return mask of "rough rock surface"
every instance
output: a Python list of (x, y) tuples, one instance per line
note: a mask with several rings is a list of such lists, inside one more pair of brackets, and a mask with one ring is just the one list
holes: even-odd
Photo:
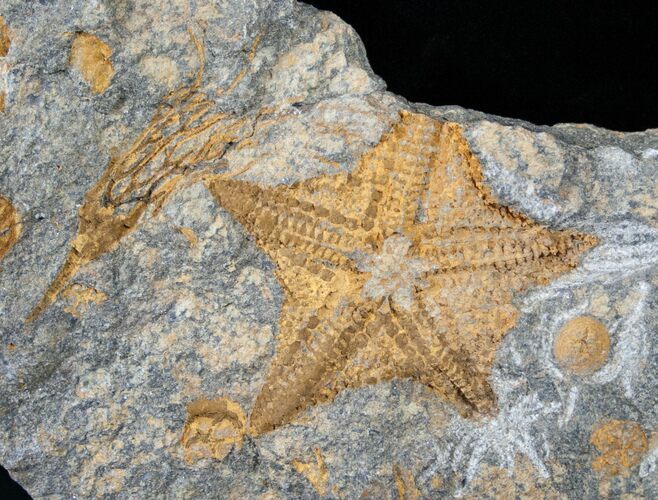
[[(658, 130), (620, 134), (586, 125), (539, 126), (459, 108), (416, 105), (390, 93), (369, 67), (359, 36), (336, 16), (291, 0), (56, 0), (37, 2), (4, 0), (0, 6), (0, 461), (34, 497), (316, 498), (543, 497), (557, 498), (656, 497), (657, 422), (658, 232)], [(462, 398), (468, 407), (468, 386), (457, 384), (452, 400), (420, 377), (385, 376), (356, 386), (345, 385), (324, 403), (315, 400), (270, 431), (253, 431), (248, 420), (284, 338), (280, 321), (286, 295), (276, 263), (250, 231), (224, 208), (208, 187), (213, 177), (231, 173), (242, 182), (268, 189), (306, 179), (346, 175), (393, 130), (406, 112), (461, 129), (464, 150), (476, 161), (487, 198), (554, 235), (568, 230), (591, 236), (598, 244), (582, 252), (571, 268), (513, 294), (513, 321), (500, 326), (490, 365), (468, 368), (485, 378), (495, 397), (495, 409), (478, 416), (461, 411), (450, 401)], [(73, 255), (78, 261), (38, 314), (31, 315)], [(390, 285), (367, 292), (395, 303), (410, 294)], [(416, 264), (397, 255), (390, 239), (388, 260), (410, 266), (405, 279), (417, 279)], [(177, 112), (189, 104), (175, 119), (157, 121), (156, 110)], [(130, 175), (147, 168), (146, 179)], [(431, 320), (445, 326), (441, 314)]]

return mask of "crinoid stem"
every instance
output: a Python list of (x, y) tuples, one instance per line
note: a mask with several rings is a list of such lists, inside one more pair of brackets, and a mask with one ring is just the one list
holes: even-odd
[(85, 264), (84, 260), (75, 248), (71, 248), (68, 254), (65, 262), (58, 272), (56, 276), (38, 304), (31, 310), (24, 323), (29, 324), (39, 316), (49, 307), (54, 303), (59, 295), (70, 281), (77, 273), (81, 266)]

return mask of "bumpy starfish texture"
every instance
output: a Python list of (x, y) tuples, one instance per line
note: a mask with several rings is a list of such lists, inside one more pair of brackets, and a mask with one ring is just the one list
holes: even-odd
[(399, 121), (375, 148), (364, 155), (354, 172), (322, 177), (293, 184), (266, 188), (241, 180), (218, 177), (208, 181), (208, 187), (221, 205), (255, 237), (257, 243), (277, 265), (276, 274), (285, 292), (277, 351), (265, 383), (251, 412), (249, 432), (257, 436), (287, 423), (312, 404), (332, 399), (342, 388), (362, 386), (394, 378), (410, 378), (427, 385), (467, 416), (495, 412), (495, 396), (487, 380), (498, 343), (515, 323), (519, 312), (511, 305), (513, 293), (535, 284), (544, 284), (577, 265), (579, 255), (597, 242), (594, 237), (573, 231), (551, 231), (497, 204), (483, 185), (480, 164), (470, 152), (458, 125), (440, 122), (418, 114), (403, 112)]

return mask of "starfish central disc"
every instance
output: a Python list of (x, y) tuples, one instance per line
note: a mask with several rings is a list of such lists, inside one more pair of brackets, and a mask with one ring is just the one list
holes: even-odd
[(375, 299), (390, 298), (397, 305), (407, 311), (411, 311), (414, 300), (415, 290), (425, 284), (420, 278), (436, 267), (431, 262), (408, 255), (412, 245), (411, 239), (399, 234), (394, 234), (384, 241), (381, 252), (376, 254), (368, 254), (356, 257), (357, 269), (369, 273), (370, 277), (363, 287), (363, 297), (367, 299)]

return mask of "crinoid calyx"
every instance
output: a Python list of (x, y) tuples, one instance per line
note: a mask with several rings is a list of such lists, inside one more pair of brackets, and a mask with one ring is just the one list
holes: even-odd
[[(102, 255), (115, 249), (123, 238), (136, 229), (145, 214), (156, 214), (174, 191), (197, 181), (209, 173), (225, 169), (224, 155), (231, 146), (238, 141), (242, 130), (256, 119), (258, 112), (237, 117), (230, 113), (216, 112), (213, 101), (201, 89), (204, 60), (203, 48), (196, 37), (192, 35), (200, 60), (200, 69), (191, 84), (168, 94), (145, 129), (126, 152), (111, 159), (108, 166), (99, 179), (86, 195), (79, 211), (79, 225), (77, 235), (72, 242), (67, 258), (41, 299), (28, 316), (27, 322), (32, 321), (54, 302), (82, 267)], [(230, 92), (245, 73), (240, 73), (226, 90)], [(257, 38), (248, 59), (252, 58), (258, 42)]]

